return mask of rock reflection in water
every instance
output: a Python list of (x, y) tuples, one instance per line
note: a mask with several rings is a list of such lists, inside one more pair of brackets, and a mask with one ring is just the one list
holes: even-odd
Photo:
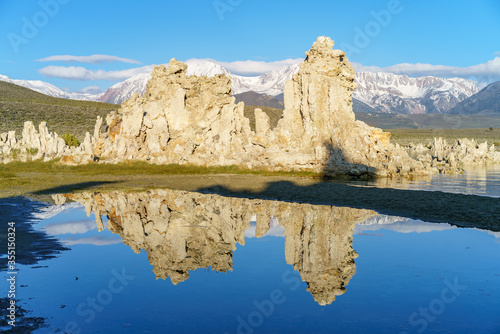
[(232, 271), (232, 255), (237, 243), (245, 245), (245, 230), (249, 229), (252, 216), (256, 216), (255, 236), (259, 238), (265, 235), (271, 227), (271, 218), (284, 228), (286, 262), (294, 267), (308, 285), (307, 289), (321, 306), (332, 303), (337, 295), (343, 294), (356, 269), (354, 259), (358, 256), (352, 247), (354, 226), (377, 213), (373, 211), (349, 208), (227, 197), (174, 190), (152, 190), (146, 192), (134, 193), (126, 192), (88, 193), (55, 195), (56, 203), (63, 203), (67, 198), (79, 202), (85, 206), (88, 215), (94, 211), (99, 230), (103, 229), (102, 214), (108, 217), (107, 229), (120, 235), (124, 244), (129, 245), (137, 254), (142, 249), (146, 251), (156, 277), (163, 279), (170, 278), (174, 285), (189, 279), (189, 270), (209, 267), (218, 272)]

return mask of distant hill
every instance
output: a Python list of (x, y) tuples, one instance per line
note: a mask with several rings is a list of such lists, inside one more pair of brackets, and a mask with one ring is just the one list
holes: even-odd
[(471, 96), (464, 100), (449, 111), (450, 114), (470, 115), (489, 114), (495, 114), (500, 116), (500, 81), (491, 84), (486, 87), (477, 93)]
[(246, 92), (234, 95), (236, 99), (236, 103), (243, 102), (247, 105), (258, 106), (262, 106), (272, 108), (284, 109), (284, 103), (276, 98), (269, 95), (264, 94), (260, 94), (253, 91)]
[(377, 111), (373, 108), (367, 104), (355, 98), (352, 99), (353, 103), (353, 111), (356, 113), (377, 113)]
[[(277, 108), (284, 109), (284, 94), (282, 93), (273, 97), (268, 95), (256, 93), (252, 91), (248, 92), (234, 95), (237, 102), (243, 101), (246, 105), (259, 106), (263, 106), (273, 108)], [(355, 113), (376, 113), (377, 111), (373, 108), (365, 103), (353, 97), (353, 109)]]
[(250, 122), (250, 126), (251, 130), (255, 131), (255, 108), (259, 108), (263, 110), (270, 118), (270, 125), (271, 129), (275, 128), (276, 127), (279, 120), (282, 117), (283, 113), (283, 109), (279, 108), (273, 108), (262, 106), (245, 105), (244, 112), (244, 116), (248, 118)]
[(364, 122), (372, 126), (384, 129), (404, 129), (402, 128), (412, 129), (488, 129), (489, 127), (500, 128), (500, 117), (489, 115), (460, 115), (438, 114), (411, 114), (367, 113), (356, 113), (356, 119)]
[(74, 133), (81, 141), (87, 131), (92, 133), (95, 120), (98, 115), (105, 117), (111, 110), (117, 110), (119, 106), (105, 103), (66, 99), (53, 97), (39, 93), (30, 89), (6, 82), (0, 81), (0, 133), (15, 130), (17, 135), (20, 135), (25, 121), (33, 121), (36, 127), (42, 121), (46, 121), (50, 132), (54, 131), (60, 134), (67, 132)]

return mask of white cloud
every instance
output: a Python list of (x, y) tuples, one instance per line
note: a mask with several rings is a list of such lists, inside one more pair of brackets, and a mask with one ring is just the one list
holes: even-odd
[(420, 63), (413, 64), (405, 63), (385, 67), (369, 66), (364, 66), (357, 63), (353, 63), (356, 71), (379, 72), (387, 72), (397, 74), (404, 74), (410, 76), (435, 76), (448, 78), (455, 77), (476, 80), (480, 82), (484, 82), (489, 83), (500, 80), (500, 57), (495, 57), (495, 58), (487, 62), (466, 67), (461, 67), (441, 65), (436, 65)]
[(202, 62), (211, 62), (216, 63), (222, 66), (227, 70), (233, 74), (247, 76), (256, 76), (291, 65), (299, 63), (305, 59), (289, 59), (278, 61), (269, 62), (261, 61), (248, 60), (242, 61), (224, 62), (211, 59), (201, 59), (193, 58), (186, 61), (187, 62), (195, 63)]
[(152, 64), (144, 67), (122, 70), (116, 71), (94, 70), (90, 70), (83, 67), (77, 67), (73, 66), (69, 67), (59, 66), (48, 66), (38, 70), (39, 73), (48, 77), (53, 77), (71, 80), (79, 80), (83, 81), (94, 80), (99, 80), (120, 81), (142, 73), (150, 73), (154, 67)]
[(70, 234), (82, 234), (97, 228), (96, 223), (92, 221), (88, 220), (83, 220), (81, 221), (73, 221), (58, 223), (52, 223), (45, 226), (45, 231), (51, 235)]
[(79, 238), (72, 238), (60, 239), (64, 244), (69, 246), (76, 245), (83, 245), (87, 244), (88, 245), (103, 246), (117, 244), (122, 242), (123, 241), (119, 238), (114, 236), (108, 237), (100, 235), (96, 236)]
[[(449, 78), (454, 77), (458, 77), (477, 81), (480, 86), (496, 81), (500, 81), (500, 56), (484, 63), (466, 67), (462, 67), (416, 63), (415, 64), (407, 63), (398, 64), (385, 67), (371, 66), (367, 66), (357, 63), (352, 63), (357, 72), (384, 72), (412, 76), (410, 77), (433, 76)], [(72, 80), (79, 80), (83, 81), (92, 80), (100, 80), (119, 81), (127, 79), (138, 74), (149, 73), (153, 70), (154, 64), (137, 68), (116, 71), (94, 70), (90, 70), (84, 67), (68, 66), (70, 67), (58, 66), (48, 66), (39, 70), (39, 73), (48, 77), (54, 77)], [(244, 61), (224, 62), (218, 61), (211, 59), (203, 59), (194, 58), (184, 61), (190, 65), (206, 62), (217, 63), (233, 74), (237, 75), (256, 76), (294, 64), (300, 63), (304, 59), (289, 59), (271, 62), (248, 60)]]
[(89, 86), (77, 91), (77, 93), (88, 94), (99, 94), (104, 92), (106, 90), (104, 90), (97, 86)]
[(142, 64), (138, 61), (133, 59), (123, 58), (115, 56), (109, 55), (98, 55), (84, 56), (62, 55), (55, 55), (44, 58), (40, 59), (36, 61), (47, 62), (51, 61), (74, 62), (87, 63), (94, 64), (98, 64), (114, 62), (120, 62), (136, 64)]

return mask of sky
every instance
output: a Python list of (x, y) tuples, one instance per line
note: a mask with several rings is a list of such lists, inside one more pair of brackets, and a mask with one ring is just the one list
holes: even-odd
[(461, 1), (393, 0), (310, 1), (284, 0), (187, 0), (179, 1), (35, 0), (31, 1), (0, 0), (0, 73), (13, 79), (42, 80), (71, 91), (99, 89), (105, 90), (110, 86), (136, 74), (151, 71), (153, 64), (167, 63), (172, 57), (184, 61), (190, 59), (209, 59), (219, 62), (233, 73), (243, 75), (257, 75), (301, 60), (318, 36), (330, 36), (335, 42), (335, 48), (344, 50), (357, 70), (380, 71), (417, 76), (427, 75), (468, 78), (484, 84), (500, 80), (500, 0)]

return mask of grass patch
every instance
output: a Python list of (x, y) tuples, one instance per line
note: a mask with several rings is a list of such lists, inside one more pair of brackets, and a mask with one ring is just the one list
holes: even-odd
[(236, 166), (206, 167), (187, 165), (155, 165), (142, 162), (126, 162), (118, 164), (100, 164), (94, 163), (78, 166), (68, 166), (60, 165), (55, 161), (44, 162), (40, 160), (25, 162), (13, 162), (2, 166), (2, 173), (6, 178), (0, 178), (0, 197), (25, 196), (29, 194), (37, 198), (42, 195), (42, 201), (50, 201), (50, 194), (74, 192), (80, 190), (115, 190), (140, 189), (145, 190), (149, 189), (170, 187), (172, 182), (177, 182), (177, 187), (184, 187), (188, 183), (192, 189), (196, 189), (200, 181), (209, 179), (224, 181), (228, 175), (255, 175), (258, 180), (259, 176), (306, 178), (310, 179), (323, 177), (321, 174), (308, 171), (298, 172), (275, 172), (264, 170), (248, 169)]
[(237, 166), (222, 166), (206, 167), (191, 165), (180, 165), (176, 164), (162, 165), (157, 165), (139, 161), (132, 161), (115, 164), (106, 164), (90, 163), (85, 165), (71, 166), (61, 165), (55, 160), (46, 162), (40, 161), (19, 162), (19, 161), (9, 163), (3, 166), (3, 173), (33, 173), (56, 174), (79, 175), (192, 175), (215, 174), (235, 174), (252, 175), (275, 176), (291, 176), (314, 177), (319, 177), (321, 174), (308, 171), (295, 171), (291, 172), (285, 171), (271, 171), (264, 169), (250, 169)]

